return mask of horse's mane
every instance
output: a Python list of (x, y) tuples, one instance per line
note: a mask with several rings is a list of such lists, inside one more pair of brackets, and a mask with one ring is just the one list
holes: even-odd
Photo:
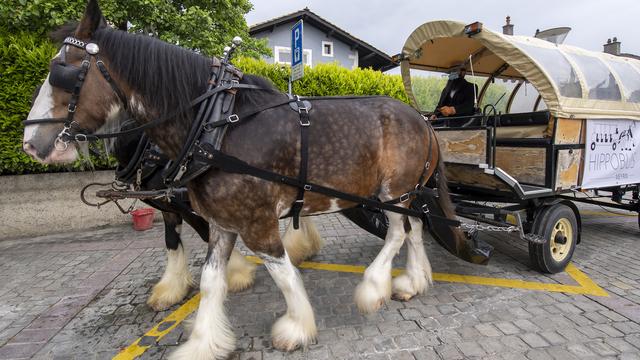
[[(95, 33), (93, 41), (98, 43), (103, 54), (108, 54), (109, 70), (116, 73), (140, 95), (145, 106), (152, 108), (161, 113), (167, 113), (187, 104), (205, 91), (210, 69), (211, 59), (195, 52), (165, 42), (153, 37), (139, 34), (133, 34), (109, 28), (102, 28)], [(273, 91), (238, 91), (235, 104), (243, 107), (261, 104), (273, 97), (277, 90), (270, 80), (259, 76), (245, 74), (241, 83), (256, 85)], [(53, 41), (60, 44), (65, 37), (73, 35), (78, 23), (70, 22), (48, 34)], [(192, 114), (188, 113), (184, 115), (192, 120)]]
[(236, 95), (236, 107), (248, 108), (255, 107), (266, 104), (270, 101), (273, 101), (274, 97), (283, 96), (285, 95), (277, 89), (269, 79), (260, 76), (244, 74), (243, 79), (239, 82), (245, 84), (255, 85), (270, 91), (252, 90), (239, 90)]
[[(99, 44), (101, 51), (108, 55), (110, 71), (116, 73), (138, 94), (142, 97), (143, 104), (162, 113), (168, 113), (186, 105), (206, 90), (210, 69), (211, 59), (195, 52), (176, 46), (146, 35), (130, 34), (123, 31), (106, 28), (96, 32), (93, 39)], [(273, 96), (273, 92), (255, 91), (244, 91), (240, 90), (236, 99), (238, 105), (244, 106), (262, 103), (263, 98)], [(270, 81), (262, 77), (251, 75), (245, 75), (241, 82), (258, 85), (265, 88), (277, 91)], [(193, 118), (191, 112), (183, 115), (190, 120)]]
[[(118, 75), (120, 79), (129, 85), (133, 91), (139, 96), (138, 100), (147, 108), (155, 109), (160, 114), (166, 114), (186, 105), (194, 98), (205, 91), (210, 62), (206, 57), (148, 36), (128, 33), (104, 27), (96, 32), (93, 40), (97, 42), (100, 48), (100, 52), (109, 59), (109, 71)], [(192, 114), (183, 114), (190, 118)]]

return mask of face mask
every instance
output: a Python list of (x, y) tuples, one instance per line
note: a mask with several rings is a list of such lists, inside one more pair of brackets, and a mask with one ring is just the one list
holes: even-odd
[(455, 80), (459, 78), (459, 74), (456, 70), (456, 72), (450, 73), (448, 79), (449, 80)]

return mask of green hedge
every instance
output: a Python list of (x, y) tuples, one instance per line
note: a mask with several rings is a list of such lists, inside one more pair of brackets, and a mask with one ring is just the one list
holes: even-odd
[(14, 35), (0, 35), (0, 174), (7, 174), (48, 171), (46, 166), (41, 165), (31, 159), (21, 151), (23, 134), (23, 127), (21, 121), (25, 120), (30, 108), (30, 101), (34, 90), (43, 80), (47, 74), (49, 60), (54, 56), (57, 50), (50, 43), (41, 41), (32, 36), (24, 34)]
[[(327, 64), (319, 64), (311, 68), (305, 66), (305, 73), (303, 78), (293, 83), (293, 93), (303, 96), (361, 95), (386, 95), (400, 100), (409, 104), (409, 100), (405, 93), (401, 77), (397, 75), (388, 75), (369, 69), (359, 69), (350, 70), (333, 63)], [(269, 64), (263, 61), (250, 58), (239, 58), (233, 62), (239, 68), (246, 73), (259, 75), (269, 78), (281, 91), (287, 91), (287, 82), (290, 72), (289, 66), (274, 64)]]
[[(83, 166), (81, 162), (66, 167), (45, 166), (36, 162), (21, 151), (23, 132), (22, 120), (26, 119), (30, 108), (30, 102), (34, 90), (47, 76), (49, 62), (58, 50), (53, 45), (27, 34), (0, 36), (0, 174), (18, 174), (75, 170), (82, 170)], [(387, 95), (408, 103), (408, 99), (404, 92), (401, 78), (397, 75), (387, 75), (368, 69), (349, 70), (334, 64), (325, 64), (305, 69), (305, 77), (293, 84), (293, 93), (306, 96), (355, 95)], [(233, 62), (246, 73), (260, 75), (268, 78), (281, 90), (286, 91), (289, 72), (289, 66), (269, 64), (263, 61), (250, 58), (239, 58)], [(113, 163), (101, 158), (92, 160), (95, 167), (101, 169), (112, 167)]]

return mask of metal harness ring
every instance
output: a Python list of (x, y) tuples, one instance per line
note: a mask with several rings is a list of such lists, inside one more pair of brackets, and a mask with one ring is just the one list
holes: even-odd
[[(62, 132), (56, 139), (54, 143), (54, 146), (56, 150), (63, 152), (67, 150), (69, 145), (69, 141), (63, 141), (61, 138)], [(62, 146), (59, 145), (62, 144)]]

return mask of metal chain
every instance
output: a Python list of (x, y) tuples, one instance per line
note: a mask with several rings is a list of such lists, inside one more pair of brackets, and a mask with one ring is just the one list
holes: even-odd
[(510, 232), (519, 231), (519, 227), (515, 226), (508, 226), (504, 227), (492, 225), (475, 224), (461, 223), (460, 226), (463, 229), (473, 231), (477, 231), (479, 230), (483, 231), (506, 232)]
[[(520, 228), (517, 226), (506, 226), (504, 227), (492, 225), (475, 224), (461, 223), (459, 227), (473, 233), (480, 231), (507, 232), (513, 232), (520, 231)], [(531, 233), (527, 234), (524, 234), (524, 239), (530, 242), (538, 244), (542, 244), (546, 242), (546, 239), (539, 235)]]

